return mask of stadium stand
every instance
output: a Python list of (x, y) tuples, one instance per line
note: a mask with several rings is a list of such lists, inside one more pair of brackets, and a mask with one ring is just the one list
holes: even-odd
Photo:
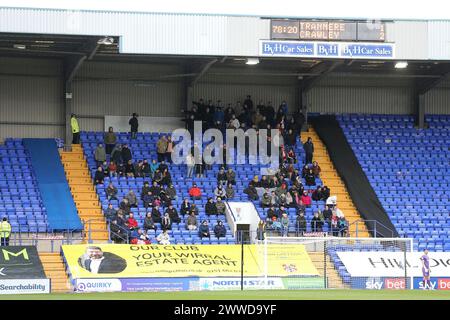
[(450, 136), (449, 132), (450, 124), (450, 117), (446, 115), (430, 115), (425, 118), (429, 124), (429, 129), (421, 130), (414, 128), (414, 120), (412, 116), (390, 115), (362, 115), (351, 114), (338, 116), (341, 126), (372, 186), (401, 236), (414, 238), (415, 250), (446, 251), (450, 250), (450, 218), (448, 208), (449, 198), (448, 191), (450, 180), (448, 174), (450, 159)]
[(7, 217), (11, 224), (13, 232), (45, 232), (49, 230), (49, 226), (47, 218), (47, 213), (40, 194), (38, 185), (29, 154), (24, 147), (22, 139), (6, 139), (4, 145), (0, 146), (0, 157), (1, 161), (0, 168), (0, 194), (1, 198), (0, 205), (0, 216)]

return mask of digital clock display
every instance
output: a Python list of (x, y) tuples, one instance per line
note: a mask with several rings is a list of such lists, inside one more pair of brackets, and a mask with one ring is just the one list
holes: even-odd
[(272, 20), (271, 22), (272, 36), (273, 39), (298, 39), (299, 37), (299, 21), (291, 20)]

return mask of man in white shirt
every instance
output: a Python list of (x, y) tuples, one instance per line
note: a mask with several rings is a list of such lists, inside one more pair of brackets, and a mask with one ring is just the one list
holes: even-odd
[(94, 246), (90, 246), (86, 248), (86, 253), (79, 258), (78, 262), (81, 267), (94, 274), (103, 273), (120, 273), (127, 267), (126, 260), (112, 253), (107, 252), (103, 253), (102, 248)]
[(233, 129), (237, 130), (240, 126), (240, 122), (239, 121), (234, 114), (233, 114), (231, 119), (228, 125), (228, 126), (229, 129)]
[(157, 236), (156, 240), (157, 240), (159, 244), (166, 245), (170, 245), (170, 237), (167, 231), (168, 230), (163, 230), (163, 232), (159, 235)]

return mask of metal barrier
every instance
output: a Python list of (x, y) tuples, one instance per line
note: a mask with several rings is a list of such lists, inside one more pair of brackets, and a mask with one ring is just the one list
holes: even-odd
[[(354, 225), (356, 229), (354, 233), (355, 233), (354, 236), (357, 237), (360, 230), (359, 228), (360, 226), (364, 226), (368, 228), (369, 233), (372, 233), (374, 238), (377, 238), (378, 236), (385, 237), (389, 237), (393, 238), (394, 236), (394, 231), (376, 220), (369, 220), (359, 219), (350, 224), (349, 227), (350, 229), (350, 226)], [(381, 232), (384, 231), (386, 232)]]

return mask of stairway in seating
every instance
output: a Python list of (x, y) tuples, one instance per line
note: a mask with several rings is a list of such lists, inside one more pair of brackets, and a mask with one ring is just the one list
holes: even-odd
[(51, 279), (51, 292), (68, 292), (72, 290), (65, 268), (63, 260), (59, 253), (50, 253), (40, 252), (39, 257), (42, 263), (46, 276)]
[[(326, 255), (326, 270), (328, 282), (328, 288), (337, 289), (342, 289), (349, 288), (348, 284), (345, 284), (339, 274), (335, 268), (333, 263), (331, 260), (329, 255)], [(311, 260), (322, 278), (324, 275), (325, 265), (324, 260), (324, 256), (323, 252), (308, 252), (309, 256), (310, 256)]]
[[(320, 177), (324, 184), (330, 188), (332, 196), (337, 195), (337, 206), (344, 214), (350, 226), (350, 237), (356, 237), (356, 224), (352, 223), (362, 218), (357, 211), (343, 181), (341, 179), (333, 165), (331, 159), (325, 146), (313, 128), (309, 128), (309, 132), (302, 132), (301, 135), (302, 144), (306, 142), (308, 137), (311, 137), (314, 145), (313, 161), (317, 161), (321, 169), (321, 173)], [(358, 225), (358, 237), (370, 237), (370, 235), (365, 224), (361, 222)]]
[(91, 239), (95, 242), (107, 242), (109, 239), (106, 222), (90, 175), (87, 163), (84, 157), (81, 145), (72, 145), (72, 151), (64, 151), (60, 152), (61, 158), (74, 201), (78, 210), (78, 214), (84, 225), (85, 234), (84, 238), (85, 242), (89, 239), (89, 224), (91, 231)]

